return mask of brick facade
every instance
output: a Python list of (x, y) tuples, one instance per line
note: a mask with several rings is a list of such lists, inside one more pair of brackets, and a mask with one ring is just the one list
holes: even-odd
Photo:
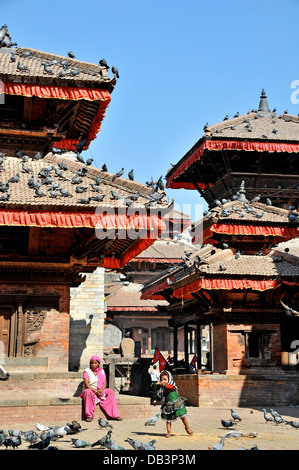
[(90, 357), (96, 354), (103, 358), (103, 338), (105, 313), (104, 310), (104, 268), (99, 268), (94, 272), (86, 275), (86, 279), (79, 287), (71, 288), (70, 294), (71, 298), (70, 303), (70, 326), (69, 349), (69, 370), (74, 370), (83, 369), (88, 366)]

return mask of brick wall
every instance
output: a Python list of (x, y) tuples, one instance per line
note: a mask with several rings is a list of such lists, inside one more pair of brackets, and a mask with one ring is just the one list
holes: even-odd
[[(217, 372), (224, 371), (228, 371), (232, 373), (236, 373), (247, 368), (258, 367), (269, 367), (281, 364), (281, 350), (280, 325), (274, 324), (220, 324), (213, 326), (213, 339), (212, 343), (213, 347), (213, 370)], [(263, 357), (248, 357), (245, 341), (246, 335), (254, 332), (258, 333), (262, 332), (264, 336), (263, 351)]]
[[(239, 407), (243, 406), (250, 407), (264, 407), (266, 402), (268, 407), (273, 406), (294, 406), (298, 405), (298, 396), (299, 374), (282, 374), (284, 373), (270, 376), (211, 374), (205, 374), (191, 375), (186, 377), (182, 376), (175, 376), (174, 378), (179, 390), (179, 394), (187, 398), (187, 406), (212, 407)], [(196, 393), (198, 396), (196, 406)]]
[(103, 356), (103, 338), (105, 313), (104, 310), (104, 268), (99, 268), (94, 272), (86, 275), (86, 280), (78, 288), (71, 288), (70, 297), (70, 326), (69, 349), (69, 370), (77, 370), (87, 368), (91, 356), (95, 355)]

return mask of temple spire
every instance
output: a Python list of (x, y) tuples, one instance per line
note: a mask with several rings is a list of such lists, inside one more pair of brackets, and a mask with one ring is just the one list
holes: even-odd
[(271, 113), (271, 111), (268, 104), (266, 93), (263, 87), (260, 97), (260, 101), (259, 105), (258, 112), (263, 113)]

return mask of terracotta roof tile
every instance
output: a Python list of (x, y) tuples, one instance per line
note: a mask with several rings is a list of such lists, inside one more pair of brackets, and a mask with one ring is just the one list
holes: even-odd
[[(99, 65), (73, 59), (55, 54), (45, 52), (29, 48), (20, 47), (16, 49), (6, 48), (0, 48), (0, 78), (4, 80), (27, 82), (38, 79), (38, 83), (60, 81), (62, 85), (69, 81), (75, 84), (90, 83), (107, 83), (111, 82), (115, 83), (115, 78), (109, 79), (106, 68)], [(57, 60), (57, 64), (49, 66), (54, 74), (46, 73), (43, 63), (48, 64), (55, 59)], [(18, 65), (19, 61), (23, 66), (28, 67), (28, 71), (19, 70)], [(12, 51), (16, 56), (16, 61), (13, 63), (10, 59)], [(65, 62), (70, 66), (66, 69), (62, 68), (61, 61)], [(65, 69), (68, 73), (65, 75), (59, 76)], [(75, 71), (74, 75), (69, 72)], [(31, 54), (27, 58), (27, 53)], [(77, 68), (80, 73), (76, 73)]]
[[(30, 158), (26, 165), (33, 173), (27, 174), (22, 169), (22, 160), (17, 157), (6, 156), (0, 168), (0, 182), (4, 184), (12, 177), (18, 174), (20, 179), (17, 183), (9, 183), (9, 188), (6, 193), (0, 193), (0, 197), (5, 194), (10, 194), (9, 202), (0, 202), (0, 207), (13, 208), (58, 208), (66, 210), (79, 207), (81, 210), (93, 208), (100, 206), (118, 207), (119, 201), (112, 198), (111, 190), (118, 194), (120, 199), (124, 202), (124, 199), (134, 195), (138, 191), (140, 195), (135, 203), (132, 200), (132, 206), (137, 209), (144, 206), (150, 201), (151, 190), (147, 186), (137, 182), (128, 180), (124, 178), (117, 178), (112, 182), (113, 175), (109, 173), (104, 173), (99, 169), (76, 161), (71, 157), (48, 154), (43, 159), (37, 160)], [(49, 175), (52, 179), (54, 183), (59, 183), (60, 187), (70, 193), (72, 197), (66, 197), (62, 196), (58, 189), (55, 191), (58, 196), (55, 198), (51, 197), (49, 192), (50, 184), (41, 184), (40, 189), (45, 196), (37, 197), (34, 189), (28, 186), (28, 181), (31, 176), (42, 183), (46, 180), (38, 175), (43, 168), (50, 168)], [(81, 178), (82, 182), (78, 184), (73, 184), (73, 179), (76, 175), (78, 169), (87, 168), (87, 174)], [(94, 197), (99, 195), (105, 195), (103, 202), (99, 202), (90, 200), (89, 204), (83, 204), (79, 202), (82, 198)], [(60, 170), (59, 163), (65, 164), (68, 169), (62, 172), (62, 177), (56, 176), (55, 169)], [(102, 180), (99, 186), (99, 192), (94, 192), (91, 184), (95, 184), (97, 176)], [(164, 196), (158, 207), (168, 207), (169, 205)], [(82, 193), (76, 193), (77, 185), (87, 189)]]
[(284, 114), (278, 116), (274, 113), (263, 117), (259, 112), (252, 112), (250, 113), (212, 125), (205, 129), (205, 134), (214, 137), (234, 139), (259, 140), (288, 141), (298, 141), (299, 131), (299, 117), (294, 115)]

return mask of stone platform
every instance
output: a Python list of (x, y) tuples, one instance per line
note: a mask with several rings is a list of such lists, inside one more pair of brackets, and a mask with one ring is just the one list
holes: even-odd
[[(0, 428), (9, 424), (15, 424), (26, 421), (30, 422), (34, 421), (38, 422), (53, 421), (62, 421), (82, 420), (82, 400), (79, 396), (82, 390), (82, 372), (48, 372), (18, 371), (10, 370), (10, 376), (9, 380), (0, 380)], [(126, 394), (116, 394), (119, 414), (124, 418), (129, 417), (143, 417), (147, 419), (150, 415), (150, 398), (146, 397), (134, 396)], [(105, 417), (103, 413), (98, 406), (95, 413), (95, 419), (100, 416)]]

